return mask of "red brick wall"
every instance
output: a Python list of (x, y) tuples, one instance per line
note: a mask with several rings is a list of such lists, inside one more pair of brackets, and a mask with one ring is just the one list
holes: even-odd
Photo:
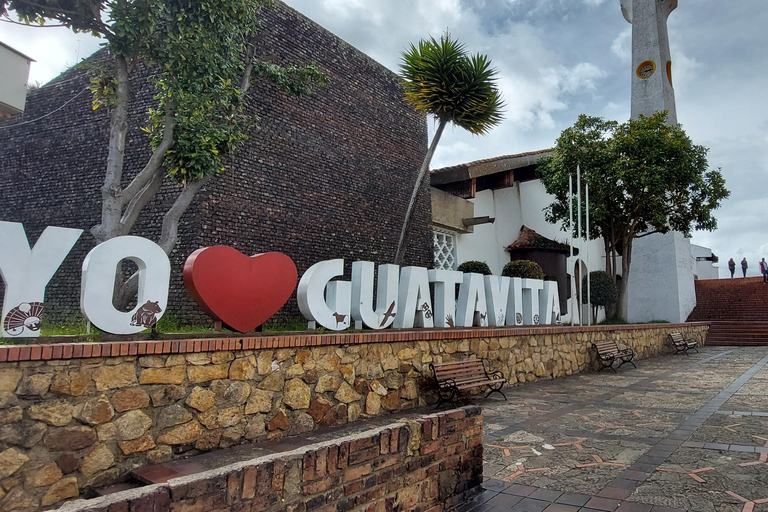
[(270, 456), (171, 481), (166, 484), (124, 492), (97, 499), (72, 502), (60, 510), (117, 512), (138, 510), (150, 512), (167, 511), (186, 512), (230, 510), (235, 511), (343, 512), (354, 509), (374, 512), (397, 511), (442, 511), (460, 504), (482, 481), (482, 418), (480, 406), (470, 406), (426, 416), (406, 423), (396, 423), (374, 431), (305, 447), (288, 453)]

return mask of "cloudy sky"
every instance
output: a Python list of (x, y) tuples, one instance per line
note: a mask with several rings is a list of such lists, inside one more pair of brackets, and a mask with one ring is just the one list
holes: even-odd
[[(498, 69), (507, 107), (504, 123), (485, 137), (475, 137), (459, 129), (446, 131), (432, 163), (433, 168), (481, 159), (551, 147), (561, 131), (574, 123), (580, 113), (624, 121), (630, 116), (630, 79), (631, 27), (622, 17), (618, 0), (287, 0), (288, 4), (395, 71), (403, 49), (419, 39), (449, 31), (473, 52), (486, 53)], [(694, 234), (693, 243), (711, 247), (720, 258), (721, 276), (725, 276), (727, 259), (748, 257), (751, 275), (756, 275), (759, 258), (768, 256), (768, 151), (768, 105), (765, 100), (768, 83), (768, 11), (763, 0), (680, 0), (678, 9), (671, 14), (669, 25), (678, 119), (694, 142), (709, 148), (710, 167), (721, 167), (732, 195), (718, 212), (719, 230)], [(43, 83), (98, 48), (99, 41), (58, 28), (31, 29), (0, 22), (0, 40), (37, 60), (32, 66), (30, 81)]]

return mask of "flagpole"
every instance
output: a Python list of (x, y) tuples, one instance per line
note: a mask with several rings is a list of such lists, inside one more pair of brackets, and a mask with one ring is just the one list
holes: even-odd
[(590, 288), (591, 281), (590, 276), (590, 271), (589, 264), (590, 266), (589, 253), (589, 229), (590, 225), (589, 220), (589, 185), (587, 181), (586, 186), (586, 235), (585, 233), (586, 240), (586, 244), (587, 274), (587, 301), (589, 314), (588, 317), (588, 326), (591, 326), (592, 316), (592, 312)]
[[(574, 251), (573, 250), (573, 244), (574, 240), (573, 235), (573, 177), (569, 173), (569, 237), (570, 257), (570, 261), (573, 262)], [(571, 318), (571, 325), (574, 325), (575, 321), (575, 315), (577, 308), (575, 281), (575, 271), (572, 270), (570, 280)], [(575, 262), (574, 264), (574, 270), (575, 268)]]
[[(579, 246), (579, 253), (577, 261), (579, 272), (579, 281), (583, 280), (583, 276), (581, 274), (582, 268), (581, 264), (582, 256), (582, 245), (581, 240), (582, 232), (581, 209), (581, 188), (580, 165), (577, 164), (577, 223), (578, 229), (577, 238)], [(583, 300), (581, 296), (583, 293), (579, 293), (578, 307), (579, 309), (579, 325), (583, 327), (583, 320), (582, 318), (583, 308), (582, 304)], [(577, 286), (581, 287), (581, 282), (577, 282)]]

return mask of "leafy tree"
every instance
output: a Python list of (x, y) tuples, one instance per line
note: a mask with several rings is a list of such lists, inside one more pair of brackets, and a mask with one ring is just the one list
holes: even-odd
[[(618, 290), (613, 276), (604, 271), (594, 271), (589, 274), (590, 279), (589, 296), (589, 302), (592, 306), (593, 314), (593, 324), (597, 324), (597, 316), (598, 308), (602, 307), (606, 308), (616, 303), (618, 299)], [(587, 280), (585, 275), (582, 281), (582, 294), (583, 302), (587, 303)]]
[(649, 117), (644, 117), (621, 124), (594, 117), (580, 116), (576, 124), (561, 133), (551, 156), (539, 160), (538, 174), (548, 193), (556, 199), (546, 208), (546, 219), (552, 223), (560, 223), (563, 230), (568, 230), (569, 218), (568, 190), (570, 177), (576, 184), (576, 168), (580, 164), (583, 188), (588, 182), (590, 197), (590, 226), (589, 239), (604, 237), (607, 271), (615, 279), (617, 272), (617, 254), (621, 255), (621, 272), (623, 283), (619, 297), (619, 313), (626, 315), (626, 300), (634, 239), (657, 233), (666, 233), (673, 229), (689, 237), (693, 229), (713, 231), (718, 224), (712, 213), (729, 194), (720, 170), (708, 170), (707, 149), (693, 143), (681, 127), (666, 124), (667, 112), (659, 112)]
[(497, 71), (490, 67), (491, 63), (487, 56), (479, 54), (471, 56), (467, 54), (463, 45), (446, 34), (439, 39), (420, 40), (418, 46), (412, 45), (403, 54), (400, 68), (406, 100), (418, 111), (436, 117), (437, 129), (418, 174), (403, 223), (394, 262), (401, 265), (405, 251), (405, 240), (409, 230), (418, 194), (445, 126), (451, 122), (473, 134), (482, 135), (501, 122), (503, 105), (501, 95), (496, 86)]
[[(259, 60), (255, 43), (260, 24), (259, 12), (270, 0), (203, 0), (192, 2), (162, 0), (0, 0), (0, 15), (9, 18), (9, 10), (14, 10), (21, 22), (39, 26), (54, 20), (76, 32), (86, 32), (104, 38), (109, 60), (92, 70), (93, 109), (104, 108), (110, 117), (109, 148), (103, 185), (101, 221), (90, 230), (97, 242), (128, 234), (139, 217), (144, 206), (157, 194), (164, 180), (178, 184), (178, 196), (164, 216), (158, 244), (170, 255), (176, 243), (178, 222), (198, 191), (224, 169), (225, 157), (239, 150), (255, 127), (255, 119), (247, 113), (250, 87), (254, 79), (271, 81), (282, 91), (292, 95), (309, 94), (313, 87), (325, 85), (327, 78), (314, 64), (301, 67), (282, 67)], [(129, 126), (128, 113), (132, 95), (132, 72), (138, 66), (151, 67), (156, 104), (148, 112), (143, 129), (148, 133), (152, 154), (135, 177), (124, 177), (125, 141)], [(125, 305), (135, 293), (137, 280), (135, 275), (123, 288), (116, 302)]]
[(487, 263), (485, 262), (471, 260), (462, 263), (457, 267), (457, 271), (468, 273), (475, 273), (483, 275), (493, 275)]
[(512, 261), (506, 264), (502, 270), (502, 276), (535, 279), (544, 279), (545, 275), (540, 265), (534, 261), (528, 260), (515, 260), (517, 261)]

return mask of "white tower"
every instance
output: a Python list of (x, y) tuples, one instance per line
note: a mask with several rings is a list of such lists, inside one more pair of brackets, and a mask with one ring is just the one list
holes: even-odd
[(667, 110), (669, 113), (667, 123), (677, 124), (674, 92), (672, 80), (672, 70), (667, 25), (668, 16), (678, 6), (678, 0), (621, 0), (621, 9), (626, 20), (632, 24), (632, 76), (631, 117), (636, 120), (640, 115), (651, 116), (657, 111)]
[[(633, 245), (632, 270), (628, 281), (627, 320), (634, 322), (641, 322), (653, 320), (666, 320), (674, 323), (685, 321), (696, 303), (693, 268), (690, 241), (678, 232), (671, 232), (664, 235), (657, 234), (637, 239)], [(632, 66), (631, 117), (649, 116), (658, 111), (668, 110), (667, 124), (677, 124), (667, 23), (668, 16), (677, 6), (679, 0), (621, 0), (621, 8), (625, 19), (632, 24)]]

